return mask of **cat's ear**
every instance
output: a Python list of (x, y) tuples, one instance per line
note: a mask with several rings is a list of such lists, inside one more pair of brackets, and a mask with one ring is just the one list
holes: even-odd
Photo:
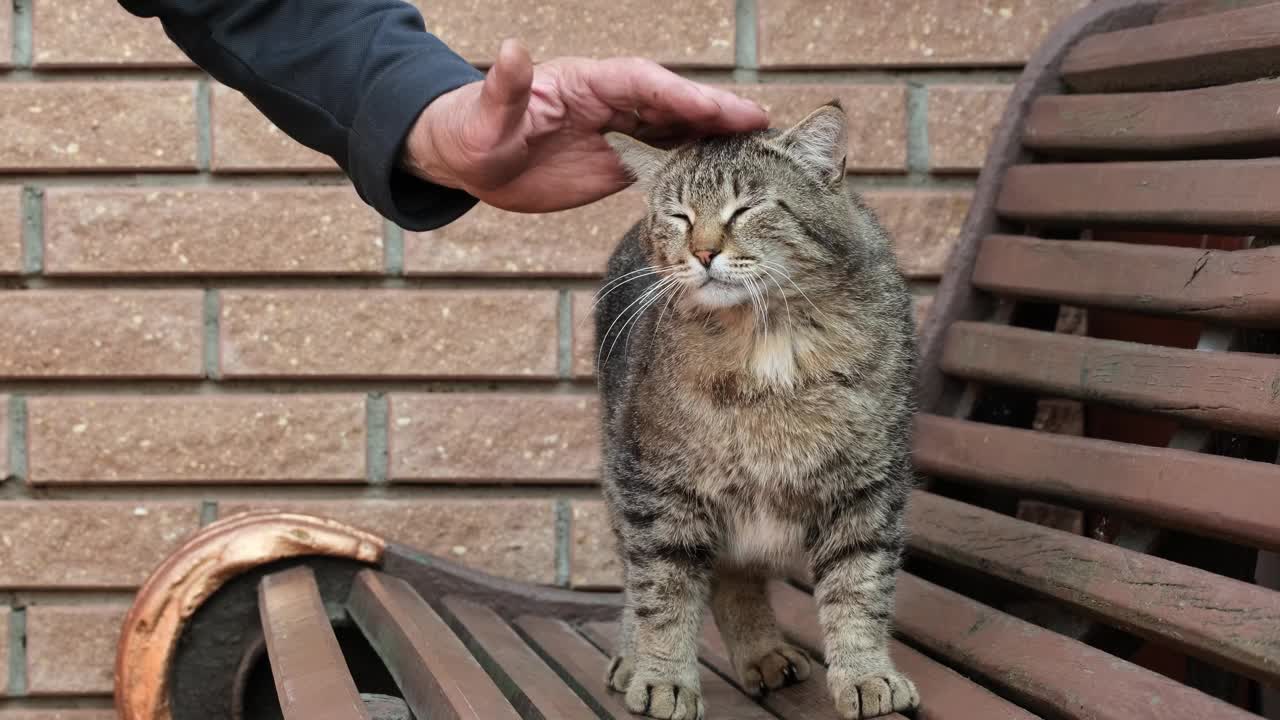
[(628, 135), (616, 132), (607, 132), (605, 136), (606, 141), (618, 156), (623, 166), (631, 177), (642, 187), (650, 185), (657, 173), (667, 160), (670, 152), (649, 145)]
[(844, 179), (848, 143), (847, 116), (839, 100), (834, 100), (819, 108), (771, 141), (803, 167), (814, 173), (823, 181), (835, 185)]

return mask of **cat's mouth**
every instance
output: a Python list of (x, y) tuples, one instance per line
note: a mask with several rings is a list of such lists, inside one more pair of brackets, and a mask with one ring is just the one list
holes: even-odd
[(694, 300), (705, 307), (719, 309), (735, 306), (750, 302), (751, 298), (750, 292), (744, 284), (731, 278), (712, 277), (709, 273), (693, 289), (692, 295)]

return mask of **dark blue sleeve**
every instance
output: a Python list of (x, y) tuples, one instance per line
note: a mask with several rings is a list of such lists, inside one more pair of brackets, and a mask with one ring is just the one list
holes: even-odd
[(333, 158), (350, 177), (362, 198), (387, 218), (410, 230), (430, 230), (453, 221), (477, 202), (467, 193), (422, 181), (401, 169), (399, 162), (405, 138), (422, 109), (440, 95), (483, 76), (426, 29), (417, 8), (400, 0), (119, 0), (128, 11), (142, 17), (159, 17), (169, 37), (200, 67), (221, 82), (243, 93), (259, 110), (294, 139)]

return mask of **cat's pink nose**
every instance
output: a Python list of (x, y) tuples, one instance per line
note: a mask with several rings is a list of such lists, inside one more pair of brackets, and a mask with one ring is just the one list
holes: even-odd
[(693, 254), (705, 268), (709, 268), (713, 259), (720, 253), (714, 250), (701, 250), (693, 253)]

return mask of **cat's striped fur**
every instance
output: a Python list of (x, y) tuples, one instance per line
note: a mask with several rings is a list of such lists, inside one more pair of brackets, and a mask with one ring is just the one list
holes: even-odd
[(903, 543), (902, 517), (913, 480), (909, 461), (915, 344), (910, 294), (896, 264), (891, 242), (869, 209), (844, 188), (845, 113), (832, 103), (789, 130), (704, 140), (667, 153), (619, 135), (609, 140), (649, 195), (649, 214), (629, 231), (610, 260), (607, 285), (596, 314), (605, 443), (605, 492), (625, 569), (626, 606), (621, 654), (610, 665), (608, 681), (633, 711), (655, 717), (691, 720), (703, 717), (695, 647), (708, 600), (743, 685), (756, 693), (805, 679), (811, 670), (807, 656), (782, 640), (767, 602), (765, 582), (803, 558), (813, 573), (832, 692), (841, 718), (865, 718), (915, 706), (919, 701), (912, 683), (894, 669), (887, 652), (894, 585)]

